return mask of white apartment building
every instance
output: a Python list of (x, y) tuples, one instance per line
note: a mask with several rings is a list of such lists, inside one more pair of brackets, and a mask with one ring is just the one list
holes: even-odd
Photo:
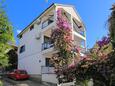
[(53, 29), (55, 29), (56, 25), (57, 14), (57, 10), (58, 8), (62, 8), (63, 10), (64, 16), (66, 16), (72, 27), (72, 33), (74, 41), (74, 44), (77, 46), (82, 46), (84, 51), (85, 48), (86, 50), (86, 32), (85, 27), (83, 23), (74, 6), (70, 5), (60, 4), (53, 4), (49, 7), (39, 16), (21, 32), (18, 35), (19, 40), (18, 53), (18, 69), (22, 69), (26, 70), (29, 74), (32, 74), (36, 76), (34, 77), (40, 77), (42, 80), (43, 81), (55, 83), (57, 83), (57, 81), (56, 76), (54, 72), (54, 68), (52, 67), (51, 66), (49, 61), (52, 56), (52, 54), (57, 52), (56, 48), (55, 50), (53, 46), (54, 45), (50, 42), (50, 38), (52, 30)]

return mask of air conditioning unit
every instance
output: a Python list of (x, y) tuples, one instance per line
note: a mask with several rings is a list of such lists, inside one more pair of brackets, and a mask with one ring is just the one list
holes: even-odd
[(35, 37), (38, 41), (41, 37), (41, 33), (37, 33), (35, 36)]

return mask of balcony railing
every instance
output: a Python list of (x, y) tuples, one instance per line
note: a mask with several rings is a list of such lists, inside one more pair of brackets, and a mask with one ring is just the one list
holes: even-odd
[(41, 69), (42, 74), (55, 74), (55, 70), (54, 72), (55, 68), (54, 67), (50, 67), (42, 66)]
[(48, 49), (54, 46), (55, 45), (50, 42), (45, 42), (43, 43), (42, 44), (42, 50)]
[(85, 37), (85, 35), (84, 31), (81, 31), (79, 27), (78, 29), (78, 27), (74, 22), (73, 25), (74, 31)]
[(85, 53), (86, 52), (86, 48), (81, 48), (81, 53)]
[(54, 16), (51, 16), (51, 17), (47, 19), (47, 20), (42, 23), (42, 29), (46, 27), (52, 23), (54, 22)]

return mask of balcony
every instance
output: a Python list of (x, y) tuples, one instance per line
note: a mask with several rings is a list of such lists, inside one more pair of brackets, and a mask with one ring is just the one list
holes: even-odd
[(46, 20), (42, 23), (42, 29), (43, 29), (49, 25), (54, 22), (54, 16), (52, 16)]
[(80, 36), (81, 37), (85, 37), (85, 32), (83, 28), (79, 25), (78, 25), (76, 20), (73, 19), (73, 28), (74, 32)]
[(53, 54), (58, 52), (59, 51), (54, 48), (54, 44), (53, 44), (49, 42), (46, 42), (42, 44), (42, 54), (47, 57), (51, 57)]
[(45, 50), (50, 48), (54, 46), (53, 43), (48, 42), (44, 42), (43, 44), (42, 42), (42, 50)]
[(79, 29), (81, 28), (78, 28), (75, 24), (73, 27), (74, 31), (83, 36), (84, 38), (85, 36), (85, 35), (84, 31), (80, 31)]

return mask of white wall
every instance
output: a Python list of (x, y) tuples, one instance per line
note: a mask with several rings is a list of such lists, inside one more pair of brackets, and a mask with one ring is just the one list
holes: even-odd
[(41, 39), (37, 40), (36, 38), (36, 34), (38, 34), (41, 28), (40, 29), (40, 24), (38, 27), (35, 23), (35, 28), (30, 31), (29, 29), (25, 32), (20, 40), (19, 45), (20, 48), (22, 45), (25, 45), (25, 51), (19, 54), (19, 51), (18, 54), (18, 67), (19, 69), (23, 69), (28, 70), (26, 71), (30, 74), (41, 74), (41, 70), (42, 60), (41, 52), (42, 46), (41, 47), (42, 43), (41, 45)]
[(24, 69), (25, 70), (30, 74), (41, 74), (41, 70), (42, 60), (40, 55), (38, 54), (34, 54), (36, 55), (28, 56), (29, 57), (19, 59), (19, 63), (18, 68), (20, 69)]
[(58, 81), (55, 74), (42, 74), (42, 81), (44, 81), (54, 83), (58, 83)]
[[(19, 39), (19, 48), (18, 48), (19, 50), (22, 45), (25, 45), (25, 51), (21, 53), (20, 54), (18, 49), (18, 69), (23, 69), (28, 70), (26, 71), (30, 74), (41, 74), (41, 66), (45, 66), (45, 58), (42, 54), (42, 49), (43, 37), (43, 33), (41, 33), (43, 29), (41, 28), (42, 24), (43, 20), (44, 22), (44, 16), (43, 19), (40, 20), (42, 20), (40, 25), (37, 25), (35, 22), (34, 27), (35, 28), (30, 31), (30, 29), (27, 29), (23, 34), (21, 39)], [(40, 32), (41, 36), (40, 39), (37, 40), (36, 37)], [(51, 12), (53, 11), (48, 11)], [(45, 27), (44, 29), (46, 29)], [(47, 14), (48, 16), (48, 13)]]

